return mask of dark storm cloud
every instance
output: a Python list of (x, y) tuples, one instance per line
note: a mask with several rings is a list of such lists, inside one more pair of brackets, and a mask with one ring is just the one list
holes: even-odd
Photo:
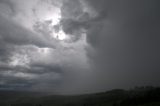
[[(92, 23), (98, 22), (104, 20), (107, 16), (107, 12), (105, 6), (104, 8), (100, 8), (104, 6), (101, 6), (105, 1), (98, 1), (98, 3), (94, 3), (88, 1), (72, 0), (65, 0), (61, 8), (61, 13), (62, 17), (61, 21), (61, 25), (65, 33), (70, 34), (72, 35), (70, 35), (76, 42), (80, 38), (83, 32), (82, 30), (84, 29), (88, 29), (91, 25), (92, 27)], [(85, 8), (89, 8), (96, 12), (95, 14), (91, 14), (92, 10), (90, 10), (86, 11)], [(89, 4), (89, 6), (90, 7), (84, 7), (84, 5), (82, 4)], [(90, 4), (88, 3), (92, 3), (93, 4)], [(101, 5), (99, 5), (100, 3)]]
[(14, 76), (8, 76), (0, 75), (1, 76), (0, 80), (5, 82), (0, 84), (0, 88), (7, 88), (7, 87), (11, 89), (23, 87), (24, 88), (26, 86), (32, 86), (32, 83), (34, 83), (30, 80), (26, 80), (22, 78), (12, 77)]
[[(26, 68), (22, 66), (18, 66), (14, 67), (7, 65), (0, 66), (0, 89), (5, 89), (28, 90), (36, 90), (45, 92), (45, 90), (47, 90), (46, 92), (50, 92), (52, 88), (52, 90), (56, 88), (57, 87), (52, 87), (56, 85), (58, 88), (58, 84), (60, 84), (61, 79), (60, 79), (62, 71), (62, 69), (60, 67), (56, 66), (45, 66), (44, 64), (40, 65), (36, 64), (38, 65), (31, 65), (30, 68)], [(40, 87), (42, 88), (39, 88)]]
[[(63, 8), (65, 12), (64, 18), (69, 16), (69, 19), (63, 19), (62, 24), (64, 31), (68, 33), (71, 33), (80, 29), (83, 28), (87, 30), (87, 41), (95, 50), (95, 52), (88, 50), (88, 57), (90, 58), (90, 62), (93, 66), (93, 76), (87, 80), (91, 80), (90, 86), (93, 91), (103, 90), (115, 88), (125, 88), (137, 86), (142, 85), (159, 85), (160, 77), (159, 79), (160, 71), (160, 54), (159, 46), (160, 44), (160, 30), (159, 32), (160, 24), (160, 4), (159, 0), (140, 0), (142, 1), (134, 0), (120, 0), (122, 1), (114, 0), (87, 0), (83, 1), (88, 7), (86, 8), (90, 8), (88, 12), (81, 11), (83, 8), (78, 0), (73, 2), (68, 0)], [(92, 18), (89, 13), (90, 12), (95, 11), (95, 15), (94, 13)], [(80, 16), (84, 20), (77, 20)], [(83, 17), (85, 13), (87, 16)], [(95, 90), (92, 89), (95, 88)]]
[[(132, 35), (136, 36), (140, 36), (139, 33), (141, 32), (146, 33), (148, 31), (144, 29), (151, 29), (148, 32), (155, 32), (151, 30), (156, 30), (158, 28), (159, 24), (159, 6), (158, 8), (159, 1), (155, 0), (151, 1), (150, 0), (144, 1), (129, 1), (125, 0), (119, 1), (114, 0), (112, 1), (108, 0), (104, 0), (96, 1), (98, 0), (90, 1), (92, 0), (87, 0), (90, 5), (93, 6), (96, 11), (104, 11), (102, 12), (106, 14), (109, 16), (105, 18), (106, 20), (104, 21), (100, 19), (99, 20), (98, 22), (94, 23), (92, 23), (93, 28), (96, 27), (103, 27), (98, 29), (100, 30), (96, 32), (98, 33), (104, 31), (104, 29), (108, 29), (105, 27), (113, 27), (109, 25), (111, 24), (114, 25), (114, 24), (118, 25), (114, 27), (121, 27), (127, 33), (128, 31), (128, 36), (132, 36)], [(142, 34), (141, 36), (145, 36), (150, 35), (150, 34)], [(137, 33), (139, 34), (133, 34), (129, 31), (131, 30), (133, 33)], [(107, 36), (107, 34), (110, 32), (106, 31), (106, 34), (103, 34)], [(103, 17), (103, 16), (103, 14), (99, 14), (102, 15), (98, 17)], [(153, 33), (154, 37), (156, 35), (158, 35)], [(96, 34), (97, 36), (102, 34)], [(120, 28), (117, 30), (121, 30)], [(91, 36), (93, 35), (95, 34), (91, 34)], [(119, 37), (121, 34), (120, 32)], [(94, 28), (97, 29), (99, 28)], [(126, 30), (124, 29), (127, 28)]]
[(59, 66), (58, 65), (54, 65), (40, 64), (33, 64), (31, 65), (32, 69), (31, 67), (30, 72), (35, 73), (43, 74), (44, 73), (52, 72), (59, 73), (63, 73), (63, 69)]
[[(125, 88), (142, 85), (159, 85), (160, 79), (160, 49), (159, 51), (160, 45), (160, 30), (159, 32), (160, 24), (160, 1), (158, 0), (108, 0), (64, 0), (61, 9), (62, 18), (59, 25), (54, 26), (58, 32), (62, 26), (63, 31), (68, 34), (74, 42), (78, 41), (82, 34), (86, 32), (87, 38), (87, 42), (92, 48), (86, 48), (87, 54), (90, 63), (91, 69), (90, 69), (81, 62), (84, 58), (80, 60), (82, 58), (73, 59), (67, 55), (73, 53), (67, 52), (63, 49), (60, 53), (63, 52), (64, 57), (58, 57), (59, 50), (55, 50), (52, 56), (57, 55), (56, 59), (51, 61), (42, 56), (42, 60), (44, 58), (44, 62), (37, 63), (31, 62), (28, 67), (23, 66), (10, 66), (9, 63), (11, 54), (15, 47), (15, 46), (30, 45), (38, 47), (54, 47), (55, 42), (50, 41), (50, 30), (48, 26), (52, 23), (51, 20), (34, 23), (34, 30), (40, 34), (38, 35), (20, 26), (8, 19), (6, 19), (0, 15), (0, 84), (0, 88), (14, 88), (38, 90), (45, 91), (43, 90), (54, 91), (52, 90), (62, 93), (73, 93), (96, 92), (116, 88)], [(66, 66), (60, 63), (53, 65), (54, 61), (61, 61), (61, 58), (68, 58), (63, 61), (70, 59)], [(75, 48), (73, 50), (80, 57), (79, 52), (83, 52), (85, 51), (80, 51)]]
[(160, 37), (160, 30), (159, 32), (160, 24), (160, 10), (159, 6), (160, 2), (157, 0), (140, 0), (142, 1), (134, 0), (131, 1), (125, 0), (120, 1), (116, 0), (88, 0), (88, 3), (97, 11), (103, 11), (107, 13), (106, 17), (105, 19), (90, 23), (91, 24), (87, 34), (88, 36), (87, 40), (96, 50), (97, 54), (95, 55), (88, 51), (88, 55), (91, 59), (91, 62), (95, 65), (96, 73), (94, 78), (95, 80), (95, 88), (102, 89), (123, 87), (131, 87), (141, 85), (159, 85), (160, 77), (159, 79), (160, 71), (160, 65), (159, 67), (160, 59), (160, 52), (159, 48), (160, 42), (159, 43)]
[(85, 12), (83, 12), (83, 8), (79, 0), (67, 0), (63, 1), (63, 4), (61, 8), (61, 16), (62, 14), (61, 25), (63, 30), (66, 34), (70, 34), (70, 37), (74, 40), (72, 41), (76, 41), (80, 39), (79, 38), (81, 37), (82, 32), (82, 28), (87, 26), (88, 25), (84, 22), (88, 22), (87, 21), (89, 17), (87, 13)]
[[(6, 70), (1, 69), (0, 78), (0, 89), (4, 89), (15, 90), (21, 90), (19, 89), (24, 90), (25, 90), (33, 85), (35, 83), (31, 80), (29, 80), (22, 78), (14, 76), (13, 76), (5, 71), (8, 71)], [(12, 74), (14, 73), (13, 70), (14, 71), (11, 67), (10, 70), (12, 69)], [(9, 69), (9, 67), (5, 67), (8, 69)]]
[[(24, 66), (13, 66), (10, 64), (12, 60), (11, 61), (12, 56), (18, 52), (16, 48), (21, 47), (25, 49), (25, 46), (30, 45), (34, 47), (41, 48), (46, 47), (53, 48), (55, 47), (54, 43), (49, 41), (45, 36), (38, 34), (37, 34), (17, 24), (17, 23), (10, 19), (4, 16), (0, 12), (0, 89), (22, 89), (20, 90), (30, 89), (40, 83), (40, 77), (43, 77), (42, 82), (45, 83), (45, 81), (49, 80), (50, 79), (51, 81), (56, 80), (53, 78), (57, 77), (58, 79), (58, 76), (54, 75), (61, 69), (56, 68), (55, 69), (53, 65), (51, 66), (44, 66), (46, 65), (36, 66), (32, 66), (32, 63), (31, 66), (29, 68)], [(24, 55), (28, 52), (26, 52), (20, 55)], [(39, 70), (37, 70), (37, 67), (38, 67)], [(35, 80), (31, 80), (34, 79), (35, 77)]]

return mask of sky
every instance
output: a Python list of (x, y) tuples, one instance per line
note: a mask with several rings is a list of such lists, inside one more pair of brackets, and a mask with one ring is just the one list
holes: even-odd
[(118, 88), (127, 89), (137, 86), (160, 86), (160, 28), (160, 1), (158, 0), (80, 0), (0, 0), (0, 90), (38, 91), (43, 92), (50, 92), (54, 94), (78, 94), (100, 92)]

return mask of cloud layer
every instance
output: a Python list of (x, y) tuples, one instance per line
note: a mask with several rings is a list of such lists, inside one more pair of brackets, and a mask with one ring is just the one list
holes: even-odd
[[(62, 0), (58, 1), (54, 0), (34, 0), (36, 1), (28, 0), (29, 1), (21, 0), (14, 1), (6, 0), (2, 0), (0, 3), (0, 89), (36, 90), (57, 93), (77, 93), (96, 92), (103, 91), (115, 88), (127, 88), (136, 86), (151, 85), (159, 85), (160, 77), (159, 67), (160, 55), (159, 45), (160, 10), (159, 6), (160, 2), (157, 0), (143, 0), (139, 1), (131, 0), (132, 1), (124, 0), (120, 1), (116, 0)], [(66, 39), (58, 39), (63, 35)]]

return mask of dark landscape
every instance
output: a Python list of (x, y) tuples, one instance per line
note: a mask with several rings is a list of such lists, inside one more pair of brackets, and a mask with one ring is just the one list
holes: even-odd
[(48, 95), (41, 93), (13, 91), (1, 91), (0, 94), (0, 106), (160, 106), (160, 88), (158, 87), (152, 87), (148, 86), (146, 87), (136, 87), (133, 89), (129, 90), (117, 89), (101, 93), (90, 94), (78, 95), (72, 95), (74, 96), (68, 95), (69, 96), (65, 95), (66, 96), (60, 95)]

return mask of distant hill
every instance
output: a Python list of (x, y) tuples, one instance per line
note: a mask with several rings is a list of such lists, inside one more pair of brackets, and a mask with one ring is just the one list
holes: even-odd
[(14, 91), (0, 91), (0, 106), (160, 106), (160, 88), (158, 87), (136, 87), (136, 88), (129, 90), (117, 89), (101, 93), (90, 94), (78, 95), (74, 96), (50, 95), (44, 95), (43, 93), (33, 92), (22, 92)]

